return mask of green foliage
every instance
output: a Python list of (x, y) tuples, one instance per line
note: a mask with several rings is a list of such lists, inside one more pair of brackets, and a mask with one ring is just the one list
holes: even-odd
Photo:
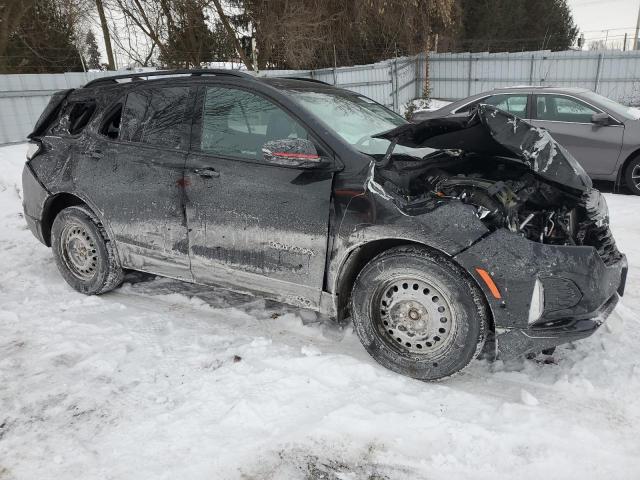
[(460, 15), (457, 39), (454, 43), (456, 51), (530, 51), (544, 49), (557, 50), (566, 50), (575, 42), (578, 32), (566, 0), (459, 0)]
[(160, 0), (164, 19), (167, 25), (167, 40), (163, 44), (159, 59), (161, 64), (171, 67), (198, 67), (204, 63), (215, 61), (226, 60), (234, 55), (233, 45), (222, 25), (217, 19), (212, 21), (206, 13), (207, 2), (203, 0), (178, 0), (174, 1)]
[(86, 58), (85, 60), (87, 69), (100, 69), (100, 54), (97, 43), (96, 38), (92, 30), (89, 30), (85, 36), (85, 40)]
[(73, 26), (62, 10), (56, 0), (23, 0), (24, 13), (19, 22), (9, 33), (7, 43), (4, 51), (0, 53), (0, 73), (58, 73), (72, 71), (82, 71), (80, 55), (76, 46)]

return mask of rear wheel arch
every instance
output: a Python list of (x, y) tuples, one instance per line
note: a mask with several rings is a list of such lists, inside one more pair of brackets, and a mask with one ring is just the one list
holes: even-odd
[(51, 230), (54, 220), (61, 211), (68, 207), (78, 205), (87, 205), (84, 201), (78, 197), (72, 194), (64, 192), (65, 193), (59, 193), (54, 195), (47, 200), (44, 206), (42, 218), (42, 232), (45, 243), (48, 247), (51, 247)]
[(92, 206), (90, 202), (75, 194), (67, 192), (58, 192), (48, 198), (44, 205), (42, 217), (42, 229), (43, 237), (47, 246), (51, 247), (51, 230), (54, 220), (61, 211), (70, 206), (84, 206), (93, 213), (107, 233), (110, 238), (114, 238), (110, 229), (108, 222), (105, 222), (99, 210)]

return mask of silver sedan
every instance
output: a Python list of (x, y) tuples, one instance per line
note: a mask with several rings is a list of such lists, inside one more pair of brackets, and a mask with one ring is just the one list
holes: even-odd
[(452, 103), (438, 110), (416, 112), (411, 119), (415, 123), (430, 118), (467, 115), (470, 109), (479, 104), (490, 104), (520, 117), (532, 124), (544, 128), (579, 161), (592, 179), (612, 181), (619, 185), (624, 184), (635, 194), (640, 195), (640, 109), (627, 107), (587, 89), (540, 87), (512, 87), (485, 92)]

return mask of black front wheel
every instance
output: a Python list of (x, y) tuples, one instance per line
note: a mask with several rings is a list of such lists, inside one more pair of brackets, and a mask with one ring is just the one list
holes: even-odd
[(488, 327), (488, 310), (482, 293), (477, 286), (459, 266), (445, 256), (417, 246), (404, 246), (391, 249), (379, 255), (366, 265), (357, 277), (352, 294), (352, 318), (355, 331), (368, 352), (382, 365), (396, 372), (422, 380), (437, 380), (461, 371), (480, 353), (486, 338)]
[(123, 272), (116, 255), (113, 246), (100, 222), (90, 210), (83, 206), (71, 206), (61, 211), (54, 220), (51, 233), (52, 237), (52, 248), (57, 266), (61, 274), (67, 283), (79, 292), (91, 295), (103, 293), (117, 287), (122, 282)]

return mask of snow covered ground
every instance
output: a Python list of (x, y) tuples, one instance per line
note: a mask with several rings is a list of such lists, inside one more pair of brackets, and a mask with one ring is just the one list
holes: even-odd
[(475, 361), (465, 373), (448, 381), (429, 384), (402, 377), (380, 367), (364, 352), (352, 331), (313, 321), (315, 314), (260, 300), (169, 280), (131, 276), (122, 288), (99, 297), (85, 297), (68, 287), (57, 272), (49, 250), (32, 237), (21, 216), (21, 172), (25, 149), (23, 145), (0, 148), (0, 479), (418, 479), (640, 479), (640, 268), (640, 197), (608, 195), (614, 232), (631, 265), (627, 293), (605, 327), (587, 340), (558, 349), (551, 364), (522, 359), (511, 363)]

